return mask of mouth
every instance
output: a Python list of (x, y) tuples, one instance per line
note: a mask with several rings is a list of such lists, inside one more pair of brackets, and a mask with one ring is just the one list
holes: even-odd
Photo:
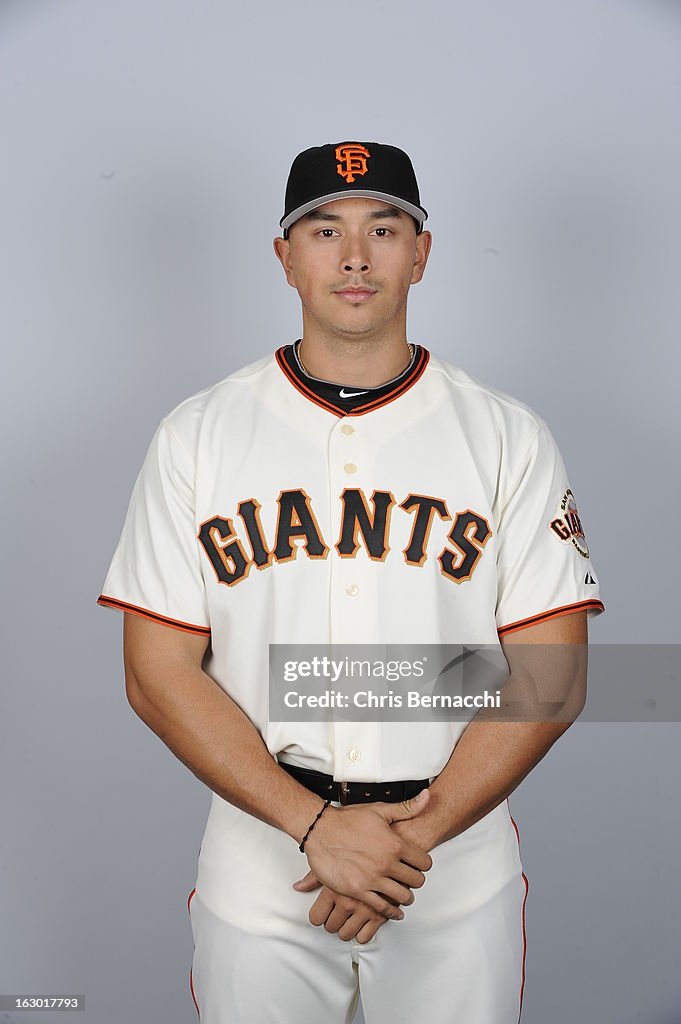
[(368, 288), (353, 288), (349, 287), (337, 291), (334, 293), (346, 301), (355, 302), (363, 302), (368, 300), (376, 293), (375, 290)]

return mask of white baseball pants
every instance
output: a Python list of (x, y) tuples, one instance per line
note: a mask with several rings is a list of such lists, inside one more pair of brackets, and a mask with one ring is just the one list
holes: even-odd
[(517, 832), (505, 802), (469, 830), (430, 851), (434, 863), (401, 922), (387, 921), (367, 944), (348, 941), (309, 923), (308, 912), (320, 891), (297, 893), (290, 884), (305, 874), (308, 863), (289, 836), (232, 807), (237, 826), (231, 864), (223, 865), (234, 895), (209, 906), (202, 897), (202, 876), (211, 893), (211, 865), (202, 863), (203, 845), (200, 853), (197, 885), (187, 900), (195, 947), (189, 981), (201, 1024), (352, 1024), (360, 996), (366, 1024), (519, 1024), (525, 965), (525, 906), (527, 883), (520, 861)]

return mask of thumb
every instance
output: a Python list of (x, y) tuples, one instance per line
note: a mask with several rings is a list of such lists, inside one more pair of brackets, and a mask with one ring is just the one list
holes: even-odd
[(309, 870), (303, 878), (293, 883), (292, 886), (296, 891), (303, 892), (309, 892), (321, 886), (321, 882), (317, 878), (313, 870)]
[(414, 817), (420, 813), (428, 804), (430, 797), (430, 793), (427, 786), (415, 797), (394, 804), (390, 803), (384, 803), (382, 807), (382, 812), (386, 820), (390, 823), (396, 821), (409, 819)]

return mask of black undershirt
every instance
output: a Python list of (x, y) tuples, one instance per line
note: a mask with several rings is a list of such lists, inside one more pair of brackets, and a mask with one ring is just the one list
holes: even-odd
[(396, 377), (378, 386), (342, 385), (313, 377), (306, 372), (300, 363), (297, 351), (301, 338), (294, 343), (283, 348), (282, 355), (291, 372), (319, 397), (348, 413), (373, 403), (394, 391), (404, 379), (410, 376), (416, 363), (421, 360), (421, 346), (413, 345), (414, 352), (408, 366)]

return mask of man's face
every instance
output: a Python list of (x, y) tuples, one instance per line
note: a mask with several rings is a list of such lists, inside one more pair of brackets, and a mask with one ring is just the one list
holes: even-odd
[(302, 302), (304, 319), (311, 318), (325, 331), (346, 337), (366, 337), (394, 324), (397, 328), (406, 317), (406, 301), (410, 285), (419, 281), (423, 275), (431, 242), (430, 232), (417, 235), (415, 221), (403, 211), (380, 200), (353, 197), (334, 200), (317, 208), (293, 224), (289, 231), (289, 239), (274, 239), (275, 250), (285, 270), (288, 283), (298, 291)]

